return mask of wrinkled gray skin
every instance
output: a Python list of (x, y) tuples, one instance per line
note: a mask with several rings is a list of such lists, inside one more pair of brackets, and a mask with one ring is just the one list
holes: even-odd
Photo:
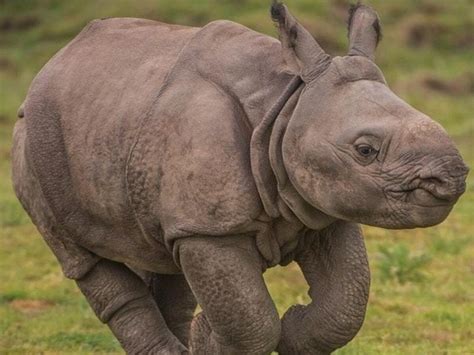
[[(464, 190), (467, 169), (454, 145), (439, 125), (392, 94), (373, 58), (379, 35), (378, 15), (365, 5), (352, 9), (349, 30), (350, 48), (348, 56), (331, 58), (283, 6), (275, 3), (271, 12), (280, 29), (280, 42), (228, 21), (216, 21), (202, 28), (174, 26), (141, 19), (112, 19), (93, 21), (46, 65), (33, 81), (14, 130), (13, 181), (18, 197), (61, 264), (66, 276), (75, 280), (98, 317), (107, 324), (128, 353), (179, 354), (267, 354), (276, 349), (282, 354), (326, 354), (350, 341), (362, 325), (369, 293), (369, 272), (363, 240), (357, 222), (387, 228), (429, 227), (444, 220)], [(310, 287), (311, 305), (291, 307), (280, 321), (261, 274), (266, 268), (294, 260), (299, 264)], [(193, 318), (197, 301), (204, 311)]]

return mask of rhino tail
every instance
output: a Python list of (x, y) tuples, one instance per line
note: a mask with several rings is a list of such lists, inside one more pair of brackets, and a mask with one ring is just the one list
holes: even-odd
[(23, 102), (20, 106), (17, 112), (17, 117), (21, 119), (22, 118), (24, 118), (24, 109), (25, 103)]

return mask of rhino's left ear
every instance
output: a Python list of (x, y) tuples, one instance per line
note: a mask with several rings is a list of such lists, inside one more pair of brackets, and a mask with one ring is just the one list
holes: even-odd
[(363, 56), (368, 58), (373, 61), (375, 60), (375, 50), (382, 36), (380, 21), (377, 13), (370, 7), (358, 3), (358, 4), (351, 7), (349, 11), (348, 29), (349, 43), (349, 49), (348, 56)]
[(295, 18), (288, 10), (286, 6), (278, 1), (274, 0), (271, 9), (272, 18), (278, 26), (279, 30), (280, 40), (282, 44), (283, 54), (285, 60), (288, 66), (293, 73), (300, 76), (305, 82), (309, 82), (318, 76), (323, 71), (327, 68), (330, 62), (330, 56), (323, 50), (312, 36)]

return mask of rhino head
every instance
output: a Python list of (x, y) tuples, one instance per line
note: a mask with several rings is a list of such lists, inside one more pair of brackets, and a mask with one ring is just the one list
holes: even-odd
[(440, 125), (399, 98), (389, 89), (381, 72), (374, 62), (376, 48), (381, 36), (381, 31), (378, 16), (371, 8), (361, 5), (353, 7), (349, 22), (349, 51), (347, 56), (331, 58), (318, 44), (308, 31), (296, 21), (283, 4), (273, 3), (272, 16), (278, 25), (285, 60), (292, 73), (299, 76), (305, 84), (288, 124), (281, 147), (284, 166), (289, 179), (300, 196), (312, 206), (329, 216), (350, 221), (387, 228), (410, 228), (431, 226), (443, 222), (465, 189), (465, 181), (468, 170), (454, 144)]

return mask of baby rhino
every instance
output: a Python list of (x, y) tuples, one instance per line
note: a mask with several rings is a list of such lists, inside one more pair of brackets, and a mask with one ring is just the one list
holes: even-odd
[[(467, 169), (455, 146), (441, 126), (403, 101), (389, 89), (373, 57), (381, 32), (376, 12), (360, 4), (350, 10), (348, 56), (330, 57), (282, 4), (274, 2), (271, 14), (280, 31), (279, 41), (229, 21), (215, 21), (201, 28), (177, 26), (142, 19), (120, 18), (92, 21), (77, 37), (51, 59), (33, 81), (14, 130), (13, 177), (16, 194), (59, 261), (66, 276), (74, 279), (100, 320), (108, 325), (128, 354), (268, 354), (275, 350), (282, 354), (327, 354), (351, 341), (363, 323), (369, 291), (369, 269), (359, 223), (386, 228), (432, 227), (445, 219), (464, 190)], [(280, 319), (261, 275), (267, 268), (297, 261), (310, 287), (311, 304), (293, 306)], [(203, 311), (193, 316), (197, 303)]]

